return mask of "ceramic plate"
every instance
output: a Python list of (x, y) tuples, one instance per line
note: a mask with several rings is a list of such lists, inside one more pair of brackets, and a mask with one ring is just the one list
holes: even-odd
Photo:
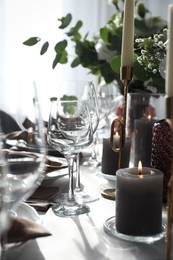
[(116, 176), (115, 175), (105, 174), (100, 171), (98, 173), (97, 171), (97, 176), (98, 176), (110, 181), (116, 181)]
[(41, 217), (40, 217), (35, 209), (29, 205), (23, 202), (21, 202), (19, 206), (15, 211), (16, 216), (19, 217), (24, 218), (30, 221), (34, 222), (41, 225), (42, 221)]
[[(68, 168), (66, 167), (67, 168), (62, 168), (55, 170), (54, 169), (53, 165), (52, 167), (52, 171), (51, 171), (47, 173), (46, 174), (44, 179), (42, 183), (46, 183), (51, 182), (58, 178), (68, 175)], [(67, 163), (65, 158), (62, 158), (58, 157), (58, 158), (51, 156), (47, 156), (49, 160), (55, 161), (62, 164), (62, 165), (67, 166)]]

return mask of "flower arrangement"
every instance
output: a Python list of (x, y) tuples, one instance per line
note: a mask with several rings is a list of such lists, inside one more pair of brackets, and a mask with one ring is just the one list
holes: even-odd
[[(100, 30), (92, 39), (88, 39), (88, 32), (84, 37), (79, 33), (83, 23), (80, 19), (74, 26), (70, 27), (72, 20), (72, 15), (69, 13), (64, 17), (57, 19), (60, 23), (59, 30), (64, 30), (65, 34), (64, 39), (58, 42), (54, 45), (55, 55), (52, 65), (53, 70), (58, 64), (66, 64), (72, 55), (68, 53), (68, 46), (71, 41), (74, 45), (75, 56), (71, 62), (71, 67), (74, 68), (79, 65), (80, 65), (89, 70), (91, 74), (98, 76), (99, 82), (102, 78), (106, 83), (117, 82), (121, 92), (123, 87), (120, 77), (120, 61), (123, 21), (123, 11), (122, 6), (123, 0), (111, 0), (111, 1), (115, 8), (115, 12), (109, 19), (104, 27), (100, 28)], [(134, 53), (133, 76), (133, 80), (139, 83), (137, 88), (143, 89), (145, 91), (151, 91), (157, 93), (164, 93), (165, 89), (164, 87), (165, 83), (164, 75), (160, 71), (160, 64), (166, 53), (166, 31), (167, 23), (160, 17), (153, 17), (145, 5), (137, 0), (135, 6), (135, 30)], [(42, 41), (39, 37), (32, 37), (22, 43), (25, 45), (32, 46)], [(41, 46), (40, 54), (42, 55), (46, 53), (50, 46), (49, 41), (45, 41)]]

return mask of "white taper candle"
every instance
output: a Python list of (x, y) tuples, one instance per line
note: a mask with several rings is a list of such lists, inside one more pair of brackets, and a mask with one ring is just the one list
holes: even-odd
[(124, 10), (123, 29), (122, 41), (121, 58), (121, 67), (130, 66), (132, 66), (133, 59), (134, 45), (134, 0), (125, 0)]

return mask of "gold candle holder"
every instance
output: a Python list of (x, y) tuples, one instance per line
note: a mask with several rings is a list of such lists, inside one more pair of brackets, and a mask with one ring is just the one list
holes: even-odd
[[(127, 99), (127, 96), (129, 84), (132, 78), (132, 68), (131, 66), (121, 67), (121, 80), (123, 81), (124, 85), (124, 91), (123, 110), (123, 120), (121, 120), (118, 118), (114, 119), (111, 125), (110, 143), (113, 151), (118, 152), (118, 168), (120, 169), (122, 165), (122, 149), (124, 145), (125, 141), (125, 137), (126, 119)], [(111, 199), (115, 200), (115, 189), (105, 189), (107, 190), (103, 190), (102, 193), (101, 193), (104, 198)], [(116, 137), (116, 132), (118, 132), (119, 136), (119, 140), (118, 145), (115, 141)]]
[[(111, 125), (111, 133), (110, 140), (111, 146), (113, 150), (114, 151), (119, 153), (118, 162), (118, 168), (120, 169), (122, 165), (122, 149), (125, 143), (125, 139), (126, 119), (127, 101), (127, 97), (129, 84), (132, 78), (132, 67), (130, 66), (126, 66), (121, 68), (121, 74), (120, 76), (122, 81), (123, 81), (124, 87), (124, 91), (123, 110), (123, 120), (118, 119), (114, 119)], [(119, 139), (119, 145), (115, 145), (114, 139), (115, 133), (114, 128), (116, 128), (120, 138)]]
[[(168, 208), (167, 225), (167, 229), (166, 246), (166, 260), (171, 260), (171, 252), (172, 234), (173, 216), (173, 159), (172, 157), (171, 175), (170, 180), (168, 186), (168, 197), (167, 204)], [(167, 121), (169, 124), (172, 131), (173, 131), (173, 97), (166, 97), (166, 113)]]

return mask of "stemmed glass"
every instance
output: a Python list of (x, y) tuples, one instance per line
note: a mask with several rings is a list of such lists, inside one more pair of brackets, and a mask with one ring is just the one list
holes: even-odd
[[(45, 156), (46, 154), (44, 129), (38, 96), (37, 87), (33, 81), (29, 81), (13, 80), (14, 81), (4, 80), (4, 90), (1, 104), (0, 105), (0, 134), (1, 138), (0, 161), (0, 166), (3, 171), (1, 172), (1, 177), (4, 170), (4, 174), (7, 186), (0, 186), (0, 191), (2, 192), (6, 191), (6, 195), (1, 193), (1, 202), (4, 203), (3, 197), (5, 200), (5, 208), (1, 213), (3, 224), (2, 226), (10, 228), (21, 202), (24, 202), (36, 189), (41, 183), (45, 175), (44, 167), (45, 163)], [(2, 249), (3, 255), (8, 248), (4, 242)], [(6, 238), (6, 233), (7, 229), (5, 228), (3, 234), (3, 238)], [(4, 217), (6, 213), (6, 220)], [(26, 124), (27, 121), (27, 128)]]
[(85, 162), (85, 165), (89, 166), (100, 167), (102, 158), (102, 153), (103, 137), (108, 138), (110, 135), (111, 122), (115, 117), (116, 97), (117, 93), (116, 92), (116, 85), (114, 84), (106, 84), (102, 82), (98, 85), (97, 90), (98, 109), (99, 111), (99, 124), (96, 131), (94, 140), (93, 145), (93, 149), (91, 155), (91, 156), (88, 161)]
[[(33, 81), (17, 80), (9, 81), (5, 80), (5, 89), (3, 99), (0, 107), (1, 115), (1, 133), (5, 148), (4, 151), (6, 158), (9, 171), (7, 175), (7, 178), (9, 189), (12, 195), (10, 201), (10, 208), (16, 209), (21, 201), (26, 200), (35, 190), (41, 183), (44, 178), (45, 174), (44, 170), (46, 150), (45, 147), (45, 140), (44, 127), (40, 107), (37, 88), (35, 83)], [(11, 96), (9, 93), (9, 87), (11, 91)], [(12, 92), (12, 91), (14, 91), (14, 96)]]
[[(89, 106), (89, 111), (91, 119), (92, 124), (93, 138), (94, 140), (94, 135), (98, 126), (99, 122), (99, 115), (98, 102), (96, 90), (95, 86), (93, 82), (84, 82), (83, 85), (83, 89), (84, 89), (82, 97), (83, 99), (87, 100), (88, 108)], [(79, 156), (78, 154), (76, 161), (76, 180), (75, 195), (76, 199), (82, 203), (92, 202), (93, 201), (97, 200), (97, 198), (92, 196), (84, 191), (81, 187), (80, 178), (80, 163)], [(83, 163), (84, 165), (86, 164), (84, 163)], [(82, 87), (81, 85), (80, 88)]]
[(63, 96), (63, 98), (57, 100), (52, 102), (52, 105), (48, 125), (48, 131), (47, 136), (49, 145), (55, 149), (63, 154), (66, 159), (68, 164), (69, 174), (69, 186), (68, 197), (66, 193), (61, 195), (57, 198), (57, 204), (54, 206), (52, 208), (55, 214), (62, 217), (80, 215), (89, 212), (90, 208), (85, 205), (78, 204), (75, 200), (73, 186), (73, 175), (74, 163), (78, 154), (86, 147), (92, 143), (93, 139), (93, 135), (90, 116), (87, 103), (85, 100), (78, 100), (76, 96)]
[[(82, 100), (87, 102), (87, 106), (88, 106), (91, 119), (92, 127), (93, 134), (94, 134), (98, 126), (99, 122), (99, 118), (98, 103), (95, 85), (92, 81), (80, 80), (65, 80), (63, 81), (62, 81), (58, 90), (58, 99), (60, 99), (64, 97), (66, 97), (70, 99), (77, 98), (78, 100)], [(76, 161), (76, 167), (75, 171), (76, 175), (75, 174), (76, 179), (74, 193), (75, 191), (75, 198), (78, 202), (83, 203), (91, 202), (96, 200), (99, 198), (98, 197), (91, 195), (84, 191), (83, 187), (81, 187), (80, 178), (80, 163), (79, 154), (78, 154), (75, 161)], [(56, 96), (55, 99), (57, 99)]]

